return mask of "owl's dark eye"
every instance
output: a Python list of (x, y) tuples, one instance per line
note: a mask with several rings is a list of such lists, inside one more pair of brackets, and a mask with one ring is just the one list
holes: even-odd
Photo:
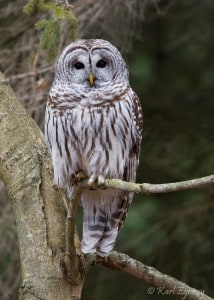
[(107, 62), (103, 60), (99, 60), (96, 65), (96, 67), (100, 68), (104, 68), (106, 66)]
[(76, 62), (74, 65), (75, 68), (79, 70), (80, 69), (84, 69), (84, 64), (80, 62)]

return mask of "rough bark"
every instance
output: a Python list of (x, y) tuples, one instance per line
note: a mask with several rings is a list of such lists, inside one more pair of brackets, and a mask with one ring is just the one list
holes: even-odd
[(65, 250), (65, 230), (66, 214), (61, 197), (61, 192), (53, 187), (52, 179), (53, 177), (50, 159), (44, 140), (43, 135), (37, 126), (22, 106), (16, 99), (14, 94), (1, 73), (0, 75), (0, 177), (6, 185), (12, 204), (16, 220), (19, 243), (19, 248), (21, 261), (22, 281), (19, 298), (24, 300), (35, 299), (79, 299), (81, 294), (82, 282), (80, 282), (76, 285), (71, 285), (69, 278), (65, 274), (64, 260)]

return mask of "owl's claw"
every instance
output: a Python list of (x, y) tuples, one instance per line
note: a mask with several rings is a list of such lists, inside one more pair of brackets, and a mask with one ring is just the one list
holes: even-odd
[(87, 177), (83, 171), (80, 171), (80, 172), (72, 174), (71, 179), (70, 177), (70, 182), (71, 186), (74, 186), (78, 184), (82, 179), (86, 179)]
[(83, 179), (86, 179), (87, 177), (83, 171), (81, 171), (76, 174), (77, 180), (78, 182)]
[(89, 179), (88, 182), (88, 186), (89, 184), (90, 189), (94, 190), (100, 187), (101, 188), (106, 188), (104, 187), (105, 179), (103, 175), (100, 175), (92, 174)]

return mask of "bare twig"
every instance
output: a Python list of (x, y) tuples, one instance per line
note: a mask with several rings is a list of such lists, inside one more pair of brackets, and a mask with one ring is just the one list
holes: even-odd
[(35, 75), (40, 74), (53, 70), (54, 66), (55, 65), (50, 65), (39, 69), (37, 69), (33, 71), (19, 74), (10, 76), (8, 79), (8, 81), (16, 80), (17, 79), (21, 79), (32, 76), (37, 76)]
[(23, 52), (31, 50), (32, 52), (32, 48), (33, 49), (37, 47), (37, 45), (33, 43), (31, 44), (29, 44), (22, 46), (9, 49), (11, 48), (5, 48), (0, 50), (0, 55), (10, 55), (14, 53), (14, 52), (17, 53)]
[(107, 257), (102, 257), (92, 254), (88, 256), (87, 261), (88, 264), (100, 264), (104, 265), (109, 268), (125, 272), (126, 273), (141, 280), (149, 286), (147, 290), (147, 294), (169, 295), (174, 296), (180, 299), (191, 300), (212, 300), (214, 299), (206, 295), (205, 295), (204, 291), (200, 291), (195, 289), (180, 281), (168, 275), (162, 273), (152, 267), (145, 265), (141, 262), (134, 259), (125, 254), (114, 251)]
[(82, 191), (82, 189), (78, 186), (74, 186), (74, 190), (72, 196), (72, 198), (69, 204), (67, 216), (66, 227), (66, 248), (65, 263), (68, 277), (71, 279), (74, 284), (78, 284), (81, 279), (80, 278), (80, 274), (79, 270), (80, 264), (81, 263), (80, 258), (81, 254), (77, 252), (79, 248), (80, 248), (78, 244), (79, 242), (78, 234), (76, 232), (75, 220), (78, 207)]
[(33, 63), (33, 71), (36, 72), (37, 71), (36, 68), (37, 63), (40, 55), (39, 51), (38, 51), (35, 56)]
[[(165, 193), (179, 191), (187, 190), (201, 187), (214, 184), (214, 175), (209, 175), (211, 176), (207, 176), (195, 179), (184, 181), (171, 183), (157, 184), (141, 183), (141, 184), (123, 181), (119, 179), (106, 179), (104, 185), (107, 188), (111, 188), (123, 190), (138, 193), (146, 194), (161, 193)], [(80, 182), (80, 186), (86, 188), (88, 187), (88, 180), (84, 180)]]
[(76, 186), (75, 185), (72, 197), (72, 199), (69, 204), (67, 217), (66, 230), (66, 237), (67, 235), (66, 244), (66, 255), (70, 256), (71, 257), (75, 256), (76, 252), (74, 239), (75, 233), (75, 219), (79, 203), (81, 194), (81, 188)]
[(65, 4), (68, 10), (69, 8), (70, 10), (73, 9), (74, 6), (67, 1), (69, 0), (64, 0)]

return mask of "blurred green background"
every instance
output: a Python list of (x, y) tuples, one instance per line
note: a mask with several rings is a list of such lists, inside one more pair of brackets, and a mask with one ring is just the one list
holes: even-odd
[[(163, 183), (191, 179), (212, 174), (214, 163), (213, 149), (214, 111), (213, 99), (214, 89), (214, 4), (213, 0), (195, 1), (141, 1), (137, 0), (125, 1), (78, 1), (73, 1), (74, 11), (79, 21), (79, 35), (85, 38), (100, 38), (107, 39), (116, 45), (124, 55), (129, 68), (131, 85), (141, 99), (144, 116), (144, 125), (141, 160), (138, 172), (138, 182)], [(126, 221), (117, 241), (116, 250), (126, 253), (135, 258), (200, 290), (204, 290), (207, 295), (214, 296), (213, 276), (214, 266), (214, 219), (213, 188), (208, 187), (200, 189), (161, 195), (135, 196)], [(32, 27), (41, 15), (39, 13), (30, 18), (21, 13), (24, 0), (0, 1), (0, 68), (8, 78), (17, 95), (37, 122), (42, 127), (43, 114), (46, 98), (53, 74), (42, 74), (32, 78), (27, 76), (23, 79), (12, 79), (13, 75), (31, 71), (38, 48), (39, 33)], [(140, 281), (125, 274), (100, 266), (94, 266), (89, 272), (86, 278), (83, 293), (83, 300), (116, 299), (136, 300), (141, 299), (149, 300), (162, 299), (161, 290), (156, 289), (151, 296), (148, 292), (148, 287)], [(17, 287), (20, 280), (17, 241), (12, 211), (4, 191), (0, 192), (0, 300), (17, 299)], [(40, 67), (44, 65), (45, 52), (41, 53)], [(47, 85), (41, 89), (39, 83), (42, 79)], [(32, 46), (27, 50), (22, 47)], [(174, 299), (171, 295), (166, 299)]]

